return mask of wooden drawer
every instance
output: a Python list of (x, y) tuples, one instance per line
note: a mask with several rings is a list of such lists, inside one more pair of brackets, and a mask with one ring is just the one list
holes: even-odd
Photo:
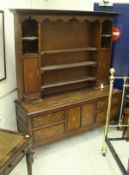
[(49, 138), (60, 135), (64, 133), (64, 127), (65, 129), (64, 124), (64, 123), (57, 125), (43, 129), (41, 129), (36, 131), (35, 130), (33, 134), (34, 140), (34, 141), (38, 141)]
[[(104, 98), (106, 99), (103, 99), (97, 102), (97, 112), (99, 112), (107, 110), (108, 104), (108, 98)], [(120, 94), (116, 94), (118, 95), (113, 95), (112, 98), (112, 105), (115, 105), (120, 103)]]
[(114, 106), (111, 110), (111, 118), (114, 118), (118, 116), (119, 118), (119, 112), (120, 108), (119, 110), (118, 106)]
[(108, 112), (104, 111), (102, 112), (101, 112), (97, 114), (96, 115), (96, 122), (104, 122), (102, 123), (106, 122), (106, 113)]
[(108, 101), (107, 97), (106, 99), (103, 99), (97, 102), (97, 112), (99, 112), (107, 110)]
[[(106, 122), (106, 119), (107, 111), (102, 111), (104, 112), (97, 113), (96, 116), (96, 122)], [(116, 117), (119, 113), (119, 108), (116, 106), (111, 109), (110, 119), (112, 119)]]
[(114, 95), (112, 98), (112, 105), (120, 104), (120, 100), (121, 98), (120, 94), (116, 94), (118, 95)]
[(64, 115), (64, 111), (60, 111), (60, 112), (51, 113), (49, 114), (45, 114), (38, 116), (33, 117), (32, 120), (32, 127), (34, 127), (34, 128), (42, 125), (54, 123), (65, 119)]

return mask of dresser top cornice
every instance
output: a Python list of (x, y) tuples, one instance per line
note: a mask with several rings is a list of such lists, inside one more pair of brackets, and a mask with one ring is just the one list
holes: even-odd
[(81, 11), (77, 10), (79, 11), (67, 10), (52, 10), (46, 9), (48, 10), (44, 9), (11, 9), (9, 10), (15, 14), (21, 14), (25, 15), (36, 14), (34, 15), (39, 14), (49, 15), (47, 14), (54, 15), (62, 15), (60, 14), (65, 15), (90, 15), (97, 16), (95, 15), (104, 16), (102, 15), (110, 16), (114, 16), (119, 14), (114, 12), (97, 11), (96, 12), (92, 11)]

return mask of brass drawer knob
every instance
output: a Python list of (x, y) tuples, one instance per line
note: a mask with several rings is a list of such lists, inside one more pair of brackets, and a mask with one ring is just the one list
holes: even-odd
[(47, 114), (47, 117), (51, 117), (51, 114)]
[(59, 119), (63, 118), (62, 117), (62, 114), (56, 114), (56, 118)]

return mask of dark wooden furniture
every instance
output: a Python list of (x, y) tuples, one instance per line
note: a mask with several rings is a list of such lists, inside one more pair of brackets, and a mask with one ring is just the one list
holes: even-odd
[(28, 171), (28, 175), (32, 175), (32, 166), (31, 159), (32, 161), (31, 153), (31, 149), (30, 151), (31, 145), (31, 140), (29, 136), (24, 136), (15, 132), (10, 131), (2, 129), (0, 129), (0, 175), (8, 175), (18, 163), (22, 158), (26, 155)]
[[(105, 122), (106, 114), (108, 99), (108, 88), (101, 90), (100, 89), (92, 90), (86, 91), (88, 90), (81, 90), (73, 92), (69, 92), (64, 94), (56, 95), (48, 98), (44, 98), (44, 100), (37, 102), (33, 102), (23, 103), (19, 101), (16, 101), (16, 105), (17, 117), (19, 131), (21, 131), (24, 133), (28, 133), (32, 135), (33, 143), (33, 148), (39, 146), (39, 145), (48, 143), (62, 138), (76, 134), (101, 125)], [(111, 114), (112, 118), (115, 118), (119, 112), (120, 99), (121, 97), (119, 90), (114, 90), (113, 97)]]
[(112, 42), (112, 34), (113, 18), (116, 13), (94, 12), (66, 11), (61, 11), (33, 10), (24, 10), (20, 9), (18, 10), (13, 10), (15, 19), (16, 51), (17, 73), (17, 81), (18, 95), (19, 99), (23, 101), (30, 100), (35, 100), (39, 99), (44, 98), (45, 95), (49, 95), (56, 94), (60, 92), (64, 92), (76, 89), (91, 87), (91, 88), (100, 86), (100, 83), (107, 84), (108, 80), (108, 75), (110, 63), (111, 48)]
[[(31, 134), (33, 139), (33, 147), (43, 144), (90, 129), (103, 123), (105, 119), (106, 107), (107, 107), (108, 89), (106, 87), (108, 84), (108, 74), (110, 65), (110, 61), (112, 40), (112, 33), (113, 19), (116, 13), (96, 12), (67, 11), (29, 10), (16, 9), (11, 11), (14, 13), (15, 21), (16, 58), (17, 74), (18, 101), (16, 101), (16, 107), (18, 126), (20, 132)], [(114, 91), (115, 106), (112, 110), (112, 116), (116, 116), (119, 110), (117, 105), (119, 105), (120, 95), (120, 91)], [(105, 88), (100, 90), (100, 84), (103, 84)]]

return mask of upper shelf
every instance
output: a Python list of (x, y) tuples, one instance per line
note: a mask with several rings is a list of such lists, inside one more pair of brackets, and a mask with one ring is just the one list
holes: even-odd
[(51, 54), (62, 53), (74, 52), (78, 52), (89, 51), (95, 51), (99, 50), (95, 47), (87, 47), (83, 48), (77, 48), (67, 49), (53, 50), (43, 51), (42, 50), (41, 55), (47, 54)]
[(112, 35), (110, 34), (101, 34), (101, 37), (112, 37)]
[(41, 69), (41, 71), (48, 71), (62, 69), (69, 68), (73, 68), (87, 66), (96, 66), (97, 64), (97, 62), (93, 61), (84, 61), (82, 62), (73, 63), (67, 64), (63, 64), (55, 65), (43, 66)]
[(36, 40), (39, 38), (37, 37), (34, 36), (30, 37), (22, 37), (22, 40), (27, 40), (31, 41)]
[(111, 51), (111, 48), (101, 47), (101, 52), (106, 51)]
[(26, 53), (21, 56), (24, 58), (37, 58), (39, 55), (36, 53)]

